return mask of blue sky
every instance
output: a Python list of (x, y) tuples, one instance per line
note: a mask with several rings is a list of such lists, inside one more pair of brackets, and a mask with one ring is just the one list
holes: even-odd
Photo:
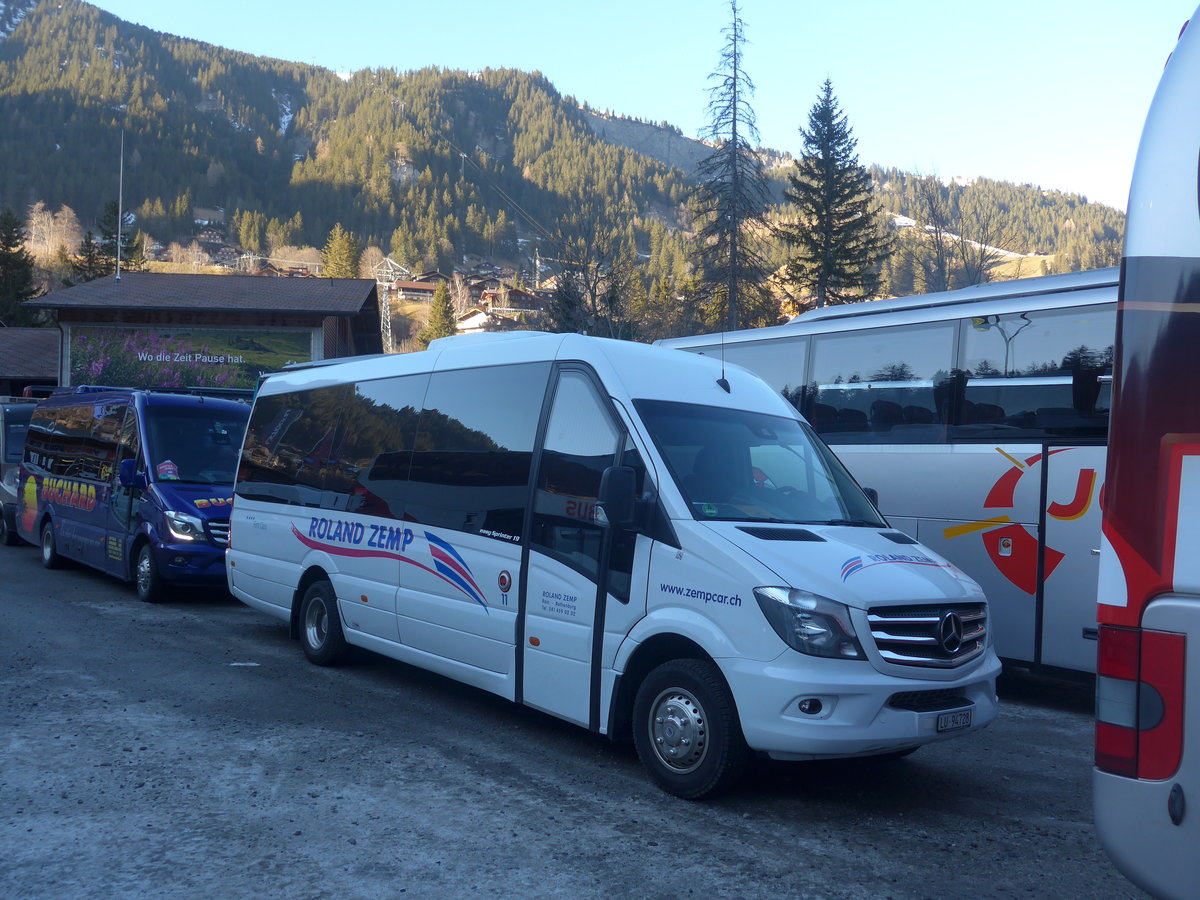
[[(801, 149), (798, 131), (827, 77), (858, 141), (859, 161), (945, 177), (990, 177), (1085, 194), (1090, 199), (1124, 209), (1140, 129), (1158, 77), (1181, 26), (1194, 10), (1191, 0), (1008, 0), (994, 5), (965, 0), (842, 0), (832, 3), (741, 0), (747, 39), (745, 69), (757, 88), (752, 100), (763, 145), (795, 154)], [(340, 71), (385, 67), (402, 71), (430, 66), (468, 70), (500, 66), (544, 73), (560, 92), (603, 110), (676, 125), (696, 137), (706, 124), (707, 93), (730, 17), (728, 0), (606, 0), (597, 3), (449, 0), (293, 0), (287, 4), (228, 0), (99, 0), (96, 5), (130, 22), (247, 52), (312, 63)]]

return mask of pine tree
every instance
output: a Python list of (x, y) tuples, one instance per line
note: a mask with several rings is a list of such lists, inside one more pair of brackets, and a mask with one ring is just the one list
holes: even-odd
[(33, 278), (33, 259), (25, 246), (24, 223), (21, 217), (10, 208), (5, 208), (0, 214), (0, 322), (8, 326), (33, 324), (37, 314), (20, 306), (24, 301), (38, 295), (38, 289)]
[(114, 269), (107, 265), (92, 231), (88, 230), (85, 234), (79, 247), (78, 258), (74, 264), (74, 281), (79, 282), (90, 281), (111, 273)]
[(322, 275), (332, 278), (357, 278), (360, 252), (358, 241), (338, 223), (331, 231), (322, 254)]
[(422, 348), (426, 348), (433, 339), (455, 335), (457, 328), (449, 287), (447, 281), (440, 281), (437, 286), (431, 303), (429, 319), (425, 327), (417, 336), (417, 341)]
[(731, 25), (723, 31), (727, 39), (716, 71), (711, 75), (718, 83), (711, 89), (708, 110), (710, 121), (705, 133), (718, 147), (698, 165), (696, 173), (701, 183), (696, 208), (703, 224), (699, 230), (701, 267), (708, 291), (725, 307), (725, 327), (732, 331), (742, 325), (775, 324), (779, 319), (778, 310), (765, 287), (766, 265), (754, 234), (765, 225), (768, 190), (762, 163), (751, 142), (759, 140), (755, 116), (749, 102), (755, 87), (743, 67), (744, 24), (740, 18), (737, 0), (730, 0)]
[(786, 280), (814, 299), (816, 307), (868, 298), (876, 294), (882, 266), (891, 251), (891, 236), (884, 229), (868, 171), (858, 163), (852, 131), (833, 94), (832, 83), (827, 79), (808, 117), (808, 129), (800, 128), (804, 152), (795, 162), (784, 197), (795, 207), (796, 219), (779, 227), (780, 236), (793, 251), (786, 268)]

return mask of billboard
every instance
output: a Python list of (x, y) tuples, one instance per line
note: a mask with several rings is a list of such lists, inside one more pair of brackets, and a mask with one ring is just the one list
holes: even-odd
[(70, 330), (68, 353), (68, 383), (72, 385), (89, 384), (145, 388), (256, 388), (259, 374), (275, 371), (290, 363), (311, 361), (313, 332), (309, 330), (246, 330), (176, 327), (159, 328), (145, 327), (114, 328), (73, 325)]

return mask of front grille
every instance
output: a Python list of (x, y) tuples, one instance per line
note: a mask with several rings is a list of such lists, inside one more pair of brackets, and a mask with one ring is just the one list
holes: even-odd
[(207, 523), (208, 532), (210, 538), (213, 543), (219, 546), (227, 546), (229, 537), (230, 528), (229, 519), (210, 519)]
[(972, 704), (962, 694), (960, 690), (950, 689), (900, 692), (891, 696), (887, 703), (889, 707), (919, 712), (927, 712), (961, 708)]
[(974, 660), (985, 652), (987, 637), (987, 608), (985, 603), (876, 607), (867, 610), (872, 639), (884, 661), (900, 665), (945, 668), (954, 668)]

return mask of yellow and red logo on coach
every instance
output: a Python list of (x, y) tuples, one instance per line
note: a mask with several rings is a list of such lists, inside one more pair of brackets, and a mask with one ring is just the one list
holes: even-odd
[(97, 505), (97, 493), (95, 485), (69, 479), (49, 477), (42, 479), (38, 489), (38, 496), (44, 502), (51, 502), (72, 508), (90, 511)]

